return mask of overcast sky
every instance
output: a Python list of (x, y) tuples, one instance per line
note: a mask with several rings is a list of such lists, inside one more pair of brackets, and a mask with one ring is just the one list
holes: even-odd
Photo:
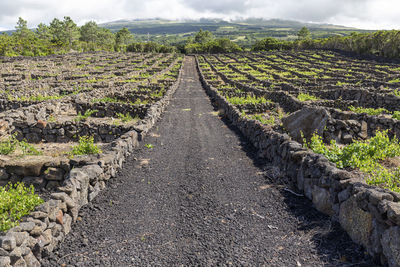
[(159, 0), (67, 0), (63, 1), (55, 0), (0, 0), (0, 30), (13, 29), (19, 17), (23, 17), (28, 23), (28, 27), (36, 27), (38, 23), (43, 22), (47, 24), (55, 17), (62, 19), (64, 15), (69, 16), (80, 25), (88, 21), (93, 20), (99, 23), (121, 19), (131, 19), (160, 17), (170, 19), (200, 18), (204, 17), (223, 18), (228, 19), (238, 17), (253, 17), (291, 19), (309, 22), (329, 23), (366, 29), (400, 29), (400, 0), (211, 0), (169, 0), (165, 1)]

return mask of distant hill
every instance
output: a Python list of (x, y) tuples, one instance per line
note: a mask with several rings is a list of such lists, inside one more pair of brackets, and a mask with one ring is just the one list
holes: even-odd
[(176, 43), (183, 42), (183, 40), (201, 29), (210, 31), (217, 37), (225, 37), (235, 41), (239, 44), (246, 46), (258, 39), (268, 37), (272, 37), (286, 39), (295, 39), (298, 31), (304, 26), (309, 28), (313, 38), (323, 38), (335, 35), (343, 36), (348, 35), (352, 32), (369, 32), (367, 31), (343, 26), (328, 24), (305, 23), (297, 21), (277, 19), (267, 19), (253, 18), (249, 19), (239, 19), (230, 21), (226, 21), (221, 19), (178, 20), (152, 19), (122, 20), (104, 23), (99, 25), (113, 31), (117, 31), (123, 27), (128, 28), (132, 33), (136, 35), (136, 39), (139, 41), (151, 40), (163, 43)]

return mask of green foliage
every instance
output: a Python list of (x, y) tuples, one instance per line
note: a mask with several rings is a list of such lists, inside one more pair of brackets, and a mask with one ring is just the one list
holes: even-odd
[(23, 140), (18, 142), (18, 145), (21, 149), (23, 153), (23, 155), (41, 155), (42, 153), (35, 148), (35, 147), (30, 144), (25, 140)]
[(315, 101), (319, 100), (319, 98), (315, 96), (305, 93), (299, 93), (297, 97), (297, 99), (303, 102), (304, 101)]
[(311, 38), (311, 34), (308, 28), (304, 26), (304, 27), (301, 28), (297, 35), (299, 40), (309, 39)]
[(23, 156), (28, 155), (39, 155), (43, 154), (25, 140), (20, 141), (16, 139), (16, 135), (12, 135), (5, 140), (1, 142), (0, 143), (0, 154), (3, 155), (8, 155), (12, 153), (18, 148), (22, 149)]
[(171, 53), (176, 52), (176, 48), (172, 46), (159, 44), (154, 42), (140, 43), (135, 42), (137, 43), (132, 43), (127, 46), (126, 48), (127, 52), (142, 52), (161, 53)]
[(212, 34), (208, 31), (204, 31), (200, 30), (195, 36), (194, 43), (189, 39), (186, 43), (184, 49), (186, 53), (224, 53), (237, 52), (242, 51), (242, 48), (238, 46), (238, 45), (227, 38), (219, 38), (215, 39)]
[(75, 146), (73, 146), (71, 154), (74, 155), (83, 155), (98, 154), (102, 153), (101, 149), (96, 145), (94, 144), (94, 140), (93, 136), (81, 136), (79, 139), (79, 144)]
[(15, 139), (15, 136), (10, 136), (5, 140), (1, 142), (0, 143), (0, 154), (2, 155), (6, 155), (10, 154), (14, 152), (17, 146), (18, 140)]
[(309, 40), (301, 40), (295, 44), (297, 48), (325, 49), (338, 50), (353, 52), (360, 54), (371, 54), (391, 58), (400, 58), (400, 46), (398, 45), (400, 41), (400, 30), (394, 30), (389, 31), (385, 30), (382, 30), (371, 33), (357, 33), (353, 32), (350, 36), (333, 36), (325, 39)]
[(400, 156), (400, 146), (399, 141), (396, 136), (391, 139), (388, 136), (387, 131), (377, 131), (376, 135), (367, 141), (356, 141), (344, 147), (339, 147), (333, 139), (329, 146), (323, 143), (322, 138), (316, 134), (313, 135), (309, 143), (305, 142), (305, 146), (317, 153), (325, 155), (328, 159), (336, 164), (338, 168), (344, 168), (349, 167), (356, 168), (363, 172), (369, 174), (368, 183), (381, 185), (386, 188), (396, 191), (400, 191), (400, 169), (390, 170), (383, 167), (380, 162), (388, 158)]
[(293, 42), (289, 41), (282, 40), (271, 37), (270, 37), (263, 39), (255, 42), (255, 43), (252, 47), (252, 51), (263, 51), (282, 50), (289, 50), (293, 48)]
[(127, 45), (128, 45), (133, 42), (134, 39), (128, 28), (124, 27), (116, 33), (115, 38), (115, 50), (118, 51), (126, 51)]
[(399, 83), (400, 83), (400, 78), (395, 78), (397, 79), (393, 79), (387, 82), (390, 84)]
[(258, 104), (270, 102), (268, 100), (263, 97), (259, 97), (248, 95), (245, 97), (231, 97), (227, 96), (226, 98), (228, 102), (234, 105), (253, 104)]
[(270, 125), (274, 125), (275, 123), (276, 118), (273, 116), (272, 115), (270, 116), (266, 119), (264, 115), (262, 114), (255, 114), (247, 117), (251, 119), (257, 120), (263, 124)]
[(150, 144), (145, 144), (144, 146), (149, 149), (155, 148), (154, 147), (154, 145)]
[(0, 188), (0, 232), (3, 232), (19, 224), (19, 220), (24, 216), (29, 214), (37, 206), (45, 202), (34, 192), (34, 188), (32, 185), (29, 187), (25, 187), (23, 183), (17, 183), (13, 185), (10, 184), (6, 186)]
[(349, 110), (356, 113), (367, 113), (369, 115), (379, 115), (383, 113), (391, 114), (390, 113), (390, 112), (384, 108), (380, 108), (376, 109), (372, 108), (367, 108), (359, 107), (349, 106)]
[(86, 110), (84, 114), (81, 114), (81, 112), (78, 112), (78, 114), (76, 118), (75, 119), (76, 122), (83, 121), (81, 120), (85, 120), (89, 117), (99, 111), (97, 110), (93, 110), (87, 109), (89, 110)]
[(200, 31), (196, 33), (194, 37), (194, 41), (195, 43), (204, 44), (211, 41), (214, 37), (210, 31), (203, 31), (201, 28)]
[(128, 122), (135, 120), (139, 120), (139, 117), (137, 116), (136, 115), (134, 119), (129, 113), (125, 114), (121, 113), (117, 113), (117, 115), (120, 120), (125, 123)]

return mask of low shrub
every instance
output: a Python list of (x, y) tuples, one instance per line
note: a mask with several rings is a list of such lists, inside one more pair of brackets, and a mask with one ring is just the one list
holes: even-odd
[(72, 150), (71, 154), (74, 155), (83, 155), (98, 154), (102, 153), (101, 149), (96, 145), (94, 144), (94, 140), (93, 136), (89, 137), (90, 136), (81, 136), (79, 139), (79, 144), (73, 147)]
[(13, 185), (10, 184), (6, 186), (0, 188), (0, 232), (6, 231), (13, 227), (18, 225), (20, 220), (23, 216), (28, 215), (37, 206), (43, 203), (43, 201), (34, 191), (34, 186), (27, 187), (22, 183), (18, 183)]

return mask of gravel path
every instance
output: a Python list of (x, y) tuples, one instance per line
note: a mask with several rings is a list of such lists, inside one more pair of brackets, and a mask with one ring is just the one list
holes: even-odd
[[(345, 233), (325, 216), (317, 212), (305, 198), (296, 196), (284, 190), (282, 186), (268, 182), (256, 159), (254, 150), (229, 124), (218, 117), (199, 82), (193, 57), (186, 57), (183, 80), (164, 116), (134, 155), (127, 162), (117, 178), (111, 180), (108, 187), (91, 203), (81, 210), (80, 217), (69, 235), (58, 249), (42, 261), (44, 266), (183, 266), (193, 265), (210, 266), (223, 265), (270, 266), (369, 266), (369, 259), (361, 248), (354, 244)], [(147, 148), (144, 144), (152, 144), (153, 148)]]

